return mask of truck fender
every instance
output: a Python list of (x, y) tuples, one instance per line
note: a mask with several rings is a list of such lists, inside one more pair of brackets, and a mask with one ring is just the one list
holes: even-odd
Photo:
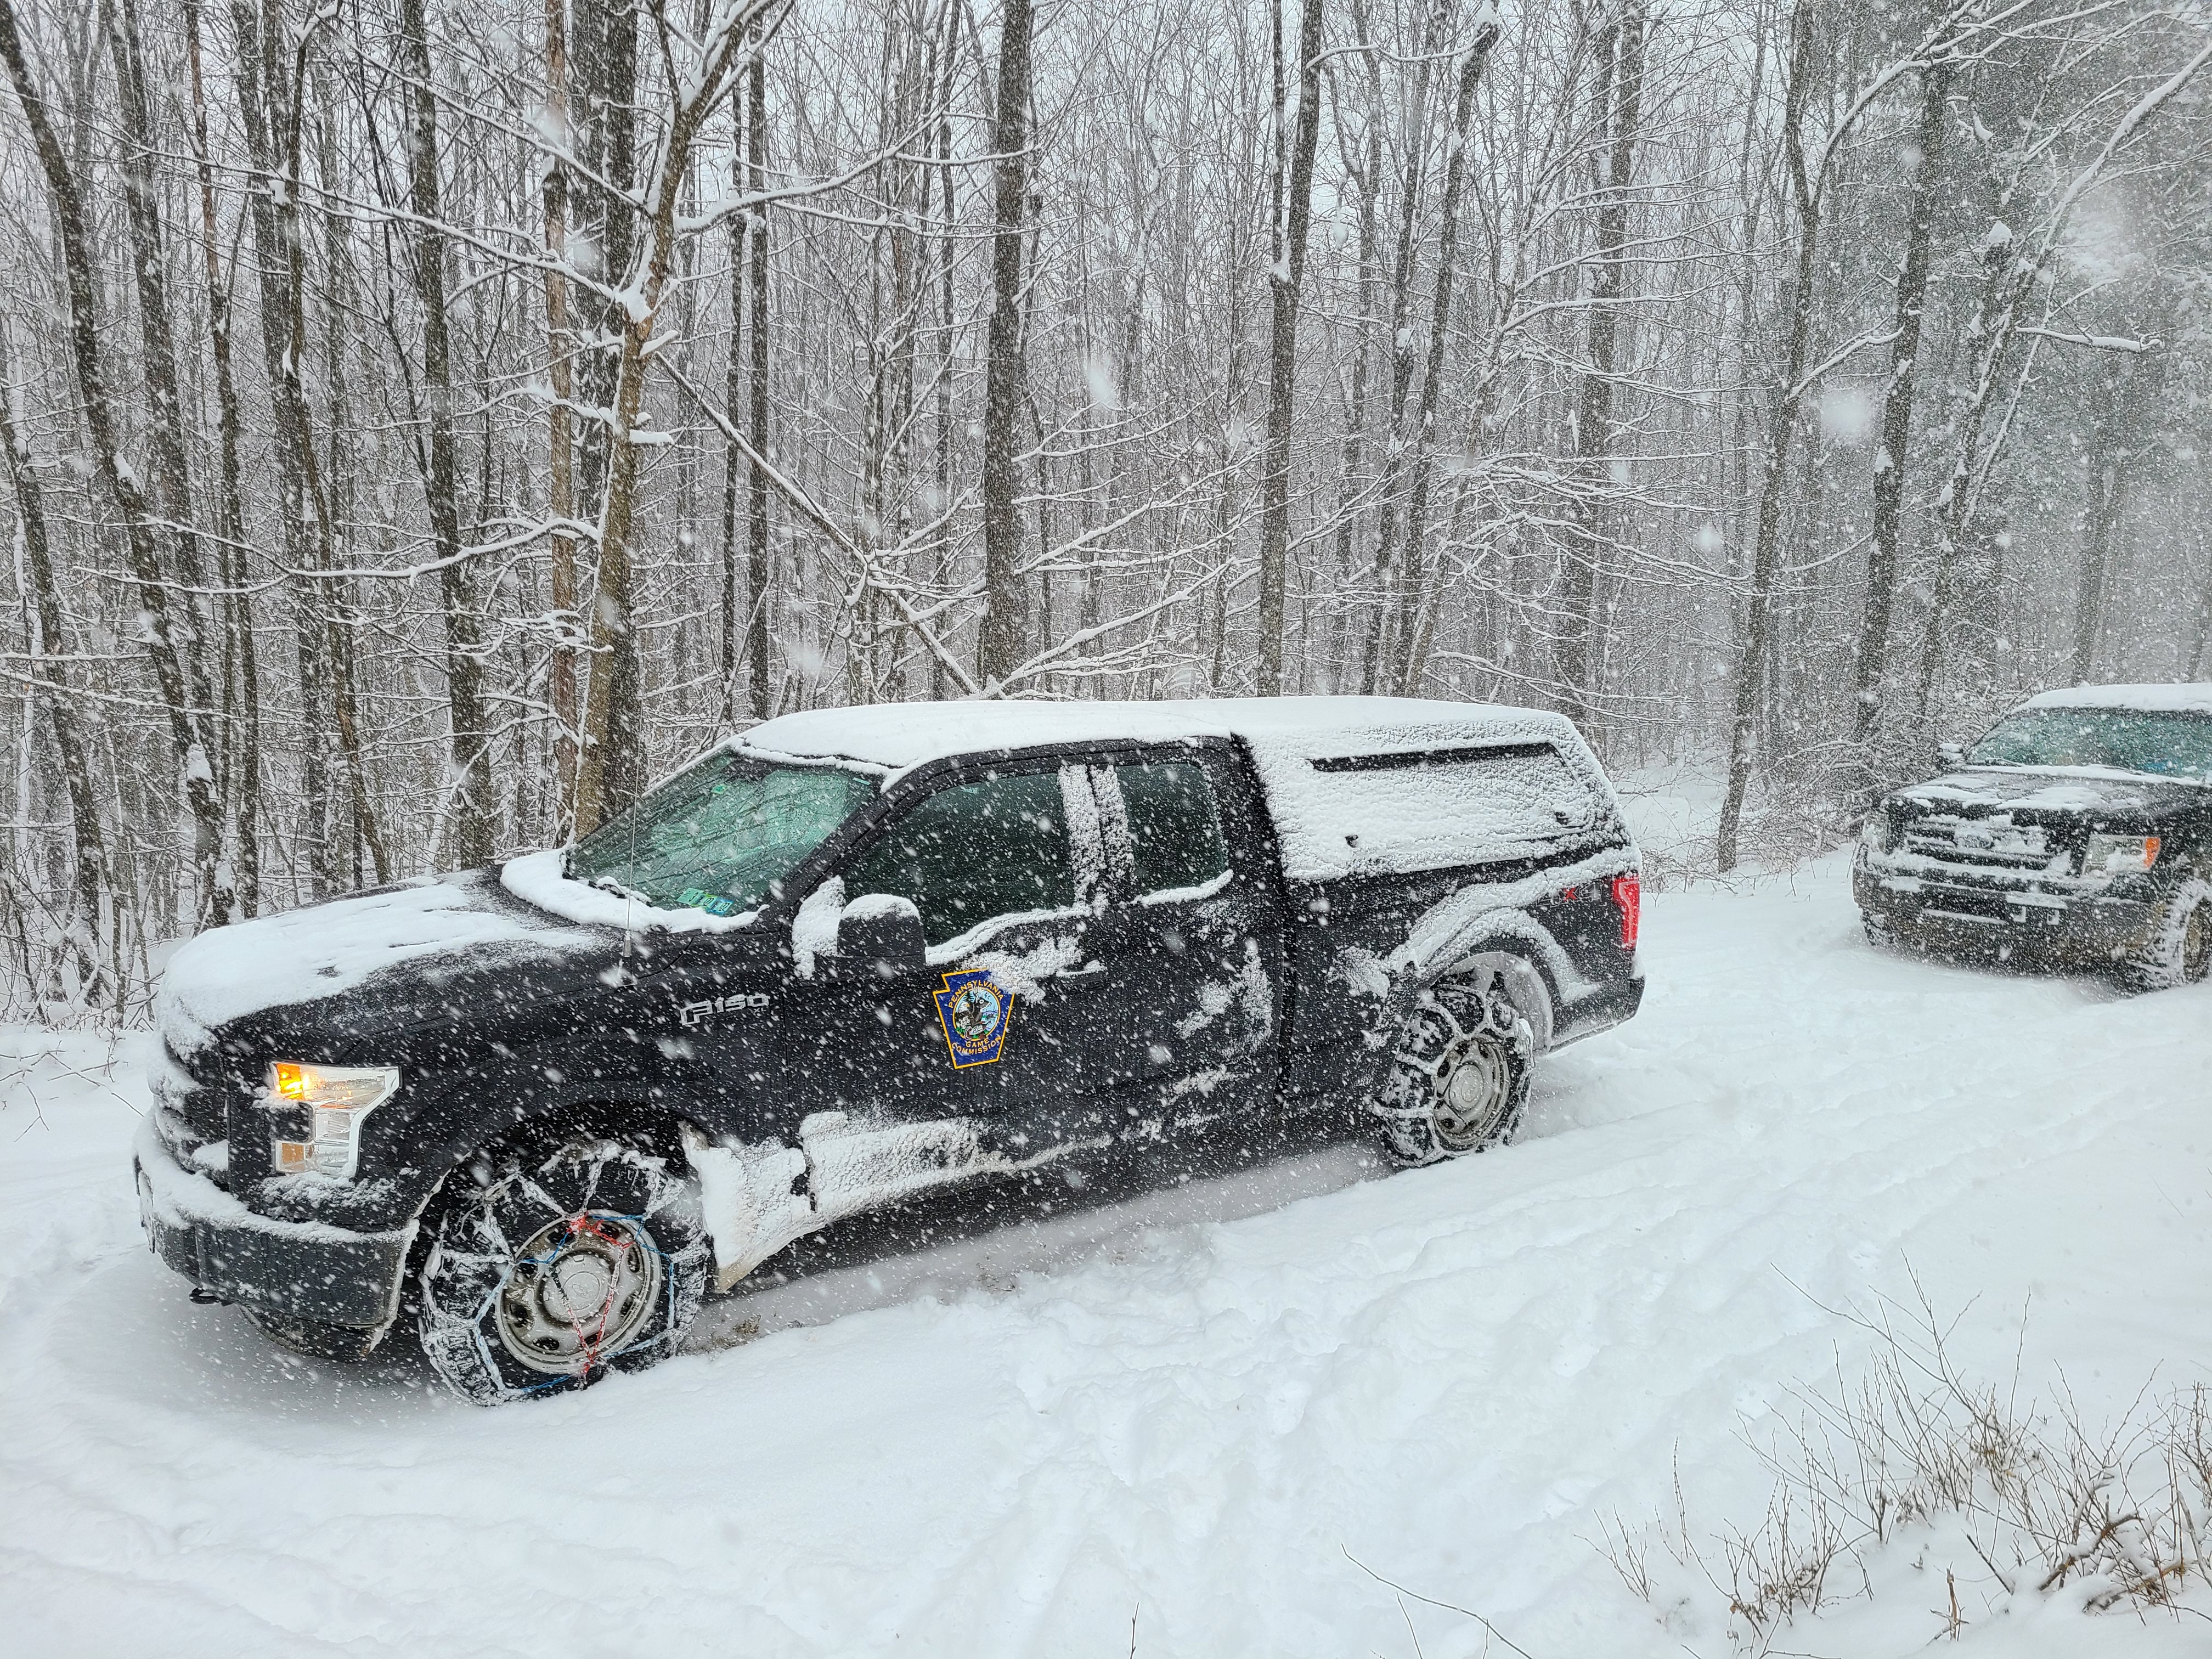
[(1559, 999), (1582, 982), (1570, 957), (1549, 930), (1522, 909), (1507, 907), (1469, 911), (1469, 894), (1463, 891), (1441, 902), (1413, 924), (1406, 942), (1389, 960), (1395, 1005), (1407, 1005), (1423, 991), (1446, 977), (1486, 971), (1495, 974), (1503, 989), (1528, 1024), (1534, 1053), (1548, 1049), (1558, 1024), (1556, 1012)]
[(1528, 1024), (1534, 1052), (1540, 1054), (1549, 1049), (1554, 1029), (1554, 1012), (1552, 994), (1544, 975), (1522, 955), (1510, 951), (1491, 949), (1479, 951), (1462, 959), (1450, 971), (1453, 975), (1474, 976), (1494, 981)]

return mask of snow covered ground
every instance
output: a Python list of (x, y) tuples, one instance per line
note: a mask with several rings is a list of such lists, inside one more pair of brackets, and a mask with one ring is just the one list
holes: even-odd
[[(2088, 981), (1980, 972), (1876, 954), (1861, 943), (1839, 859), (1747, 890), (1651, 894), (1645, 903), (1650, 995), (1639, 1019), (1545, 1064), (1522, 1142), (1500, 1154), (1384, 1179), (1351, 1150), (1311, 1152), (1264, 1171), (839, 1267), (710, 1311), (696, 1352), (576, 1397), (490, 1413), (451, 1402), (399, 1360), (349, 1370), (282, 1354), (228, 1309), (196, 1307), (140, 1243), (125, 1148), (141, 1101), (137, 1071), (86, 1042), (15, 1036), (0, 1116), (0, 1644), (9, 1655), (1059, 1655), (1719, 1656), (1730, 1651), (1725, 1591), (1673, 1581), (1647, 1606), (1596, 1551), (1600, 1516), (1674, 1516), (1677, 1469), (1692, 1534), (1757, 1523), (1771, 1482), (1748, 1447), (1795, 1417), (1791, 1390), (1863, 1366), (1873, 1343), (1835, 1310), (1926, 1287), (1964, 1367), (2036, 1394), (2064, 1382), (2091, 1420), (2122, 1413), (2142, 1391), (2212, 1378), (2212, 986), (2127, 1001)], [(1782, 1633), (1777, 1650), (1838, 1656), (1915, 1654), (1946, 1628), (1953, 1565), (1966, 1650), (1987, 1656), (2212, 1653), (2203, 1612), (2081, 1614), (2079, 1594), (2005, 1595), (1989, 1572), (1909, 1528), (1876, 1565), (1874, 1590)], [(1401, 1598), (1373, 1574), (1490, 1621)]]

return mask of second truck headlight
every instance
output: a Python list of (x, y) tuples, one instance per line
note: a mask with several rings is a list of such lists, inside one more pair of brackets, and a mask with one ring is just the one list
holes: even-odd
[(2082, 870), (2086, 876), (2129, 874), (2149, 870), (2156, 861), (2162, 842), (2157, 836), (2129, 836), (2099, 833), (2089, 836), (2085, 847)]
[(351, 1178), (358, 1166), (360, 1126), (369, 1112), (395, 1093), (401, 1075), (396, 1067), (339, 1067), (281, 1061), (272, 1064), (265, 1103), (280, 1120), (271, 1127), (271, 1168), (278, 1174), (310, 1173), (341, 1180)]

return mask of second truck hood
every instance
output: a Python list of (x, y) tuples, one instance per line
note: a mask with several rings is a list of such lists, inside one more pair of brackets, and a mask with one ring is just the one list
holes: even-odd
[[(299, 1008), (301, 1024), (382, 1024), (408, 1013), (452, 980), (494, 969), (598, 962), (618, 953), (619, 939), (546, 915), (501, 891), (495, 871), (478, 871), (410, 882), (204, 932), (180, 946), (169, 960), (155, 1003), (156, 1026), (173, 1051), (187, 1061), (223, 1029), (271, 1010)], [(337, 1019), (338, 1010), (308, 1009), (342, 997), (353, 1005)]]
[(1895, 792), (1887, 799), (1907, 817), (1943, 812), (1972, 818), (2008, 814), (2025, 822), (2074, 822), (2129, 825), (2152, 821), (2206, 802), (2203, 787), (2139, 775), (2125, 775), (2087, 769), (2056, 770), (1994, 768), (1962, 770)]

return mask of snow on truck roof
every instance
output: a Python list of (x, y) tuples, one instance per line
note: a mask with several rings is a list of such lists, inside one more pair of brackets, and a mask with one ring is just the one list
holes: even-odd
[(1314, 882), (1372, 869), (1408, 872), (1477, 863), (1555, 842), (1618, 819), (1609, 784), (1571, 721), (1558, 714), (1516, 708), (1428, 700), (1346, 696), (1132, 702), (976, 702), (890, 704), (792, 714), (750, 729), (739, 741), (744, 750), (765, 757), (837, 759), (897, 774), (933, 760), (1000, 750), (1124, 741), (1155, 744), (1231, 736), (1243, 739), (1268, 799), (1286, 875)]
[(2164, 713), (2178, 712), (2212, 714), (2212, 683), (2083, 686), (2045, 691), (2016, 706), (2020, 709), (2067, 708), (2108, 708)]
[(763, 754), (856, 760), (896, 772), (949, 757), (1038, 746), (1124, 741), (1165, 743), (1195, 738), (1239, 736), (1257, 746), (1294, 751), (1302, 758), (1427, 750), (1443, 744), (1543, 739), (1575, 741), (1572, 725), (1559, 715), (1509, 707), (1387, 697), (1335, 696), (1135, 702), (978, 702), (893, 703), (801, 712), (780, 717), (747, 731), (742, 746)]

